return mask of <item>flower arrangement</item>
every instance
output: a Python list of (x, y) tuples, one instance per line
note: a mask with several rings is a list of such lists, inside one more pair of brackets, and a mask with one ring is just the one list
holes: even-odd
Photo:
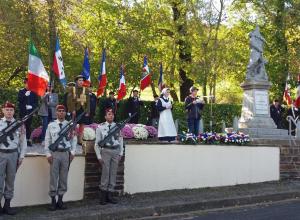
[(86, 128), (92, 128), (95, 132), (96, 130), (99, 125), (100, 124), (94, 123), (93, 123), (89, 125), (85, 125)]
[(183, 142), (181, 143), (190, 144), (198, 144), (198, 140), (196, 136), (194, 134), (190, 133), (186, 133), (184, 132), (183, 134), (179, 134), (179, 141)]
[(124, 128), (121, 130), (121, 134), (123, 138), (128, 139), (134, 138), (134, 134), (131, 127), (127, 124), (126, 124)]
[(212, 133), (203, 133), (199, 134), (198, 139), (198, 140), (200, 143), (209, 144), (219, 144), (221, 140), (221, 135), (218, 134), (214, 132)]
[(179, 139), (182, 143), (189, 144), (232, 144), (243, 145), (249, 143), (250, 141), (249, 135), (248, 135), (241, 133), (232, 132), (232, 133), (219, 134), (217, 133), (201, 133), (197, 138), (194, 134), (186, 133), (179, 135)]
[(155, 127), (151, 126), (145, 126), (145, 129), (148, 131), (149, 137), (157, 137), (158, 133), (157, 129)]
[(95, 134), (95, 130), (93, 128), (89, 127), (85, 127), (83, 133), (83, 140), (90, 141), (95, 140), (96, 135)]
[(145, 125), (138, 124), (132, 128), (133, 134), (134, 134), (134, 138), (144, 140), (148, 138), (149, 134), (146, 128), (145, 129)]
[(250, 140), (249, 135), (247, 135), (243, 133), (239, 132), (241, 133), (231, 132), (233, 133), (229, 133), (225, 134), (223, 138), (224, 138), (223, 142), (227, 144), (234, 143), (234, 144), (243, 145), (250, 142)]
[(41, 126), (37, 128), (32, 131), (31, 136), (31, 140), (34, 142), (39, 142), (40, 140), (40, 139), (42, 132), (42, 126)]

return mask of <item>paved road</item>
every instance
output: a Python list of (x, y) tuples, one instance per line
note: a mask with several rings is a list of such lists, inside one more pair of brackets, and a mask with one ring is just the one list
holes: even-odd
[(179, 219), (192, 220), (300, 220), (300, 200), (292, 200), (290, 201), (282, 202), (278, 203), (263, 205), (252, 206), (240, 208), (228, 209), (220, 211), (214, 211), (206, 213), (201, 213), (197, 214), (195, 213), (192, 215), (186, 216)]

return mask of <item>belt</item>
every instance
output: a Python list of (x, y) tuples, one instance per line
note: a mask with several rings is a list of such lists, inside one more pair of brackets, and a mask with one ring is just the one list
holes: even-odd
[(18, 149), (16, 148), (14, 149), (0, 149), (0, 152), (3, 153), (13, 153), (18, 151)]
[(54, 152), (69, 152), (70, 150), (70, 148), (66, 148), (62, 149), (58, 149)]
[(102, 148), (109, 149), (115, 149), (119, 148), (119, 145), (113, 146), (104, 145)]

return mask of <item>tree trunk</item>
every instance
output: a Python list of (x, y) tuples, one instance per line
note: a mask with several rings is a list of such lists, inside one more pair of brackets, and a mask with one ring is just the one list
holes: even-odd
[(53, 59), (55, 51), (56, 37), (56, 24), (55, 15), (54, 0), (47, 0), (48, 6), (48, 12), (49, 36), (49, 47), (50, 45), (49, 52), (49, 61), (50, 77), (50, 81), (53, 81), (54, 79), (54, 75), (52, 69)]
[(28, 18), (30, 25), (30, 36), (34, 43), (39, 49), (40, 46), (40, 42), (37, 36), (37, 33), (35, 19), (34, 10), (32, 9), (31, 2), (30, 0), (26, 1), (24, 1), (26, 4), (26, 10), (28, 17)]
[(217, 61), (218, 41), (218, 36), (220, 25), (221, 24), (224, 7), (224, 0), (220, 0), (220, 8), (219, 12), (218, 17), (214, 39), (213, 50), (213, 58), (212, 63), (213, 69), (211, 83), (210, 95), (214, 96), (212, 97), (210, 97), (211, 102), (215, 103), (216, 99), (216, 89), (217, 71)]
[(191, 44), (188, 42), (187, 37), (187, 26), (186, 11), (186, 7), (184, 2), (180, 0), (176, 0), (171, 2), (173, 13), (173, 20), (175, 24), (177, 33), (178, 33), (178, 36), (175, 42), (176, 42), (177, 47), (179, 50), (179, 61), (180, 59), (179, 75), (181, 80), (180, 91), (180, 101), (184, 101), (186, 96), (189, 95), (189, 89), (193, 84), (194, 82), (189, 78), (188, 78), (186, 70), (186, 66), (190, 64), (192, 60), (191, 48)]
[(151, 88), (153, 96), (153, 97), (157, 95), (155, 88), (154, 82), (152, 80), (151, 82)]
[(275, 80), (280, 83), (278, 83), (278, 89), (276, 95), (278, 97), (282, 98), (282, 91), (284, 91), (286, 78), (288, 74), (289, 70), (289, 64), (288, 57), (289, 59), (288, 49), (288, 45), (287, 40), (285, 34), (286, 30), (285, 21), (285, 1), (280, 0), (276, 0), (276, 4), (277, 10), (275, 18), (274, 17), (275, 33), (274, 37), (275, 39), (275, 44), (277, 47), (279, 53), (278, 58), (280, 65), (278, 69), (278, 79)]

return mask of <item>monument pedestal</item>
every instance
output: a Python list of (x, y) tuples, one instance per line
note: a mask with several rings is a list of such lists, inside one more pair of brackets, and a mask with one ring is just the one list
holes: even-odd
[(288, 137), (288, 130), (278, 129), (273, 120), (270, 116), (269, 97), (269, 89), (272, 84), (268, 81), (264, 81), (246, 80), (241, 86), (244, 91), (243, 104), (241, 117), (239, 120), (239, 131), (243, 132), (250, 135), (250, 137), (257, 138), (265, 137), (276, 138), (283, 138)]

